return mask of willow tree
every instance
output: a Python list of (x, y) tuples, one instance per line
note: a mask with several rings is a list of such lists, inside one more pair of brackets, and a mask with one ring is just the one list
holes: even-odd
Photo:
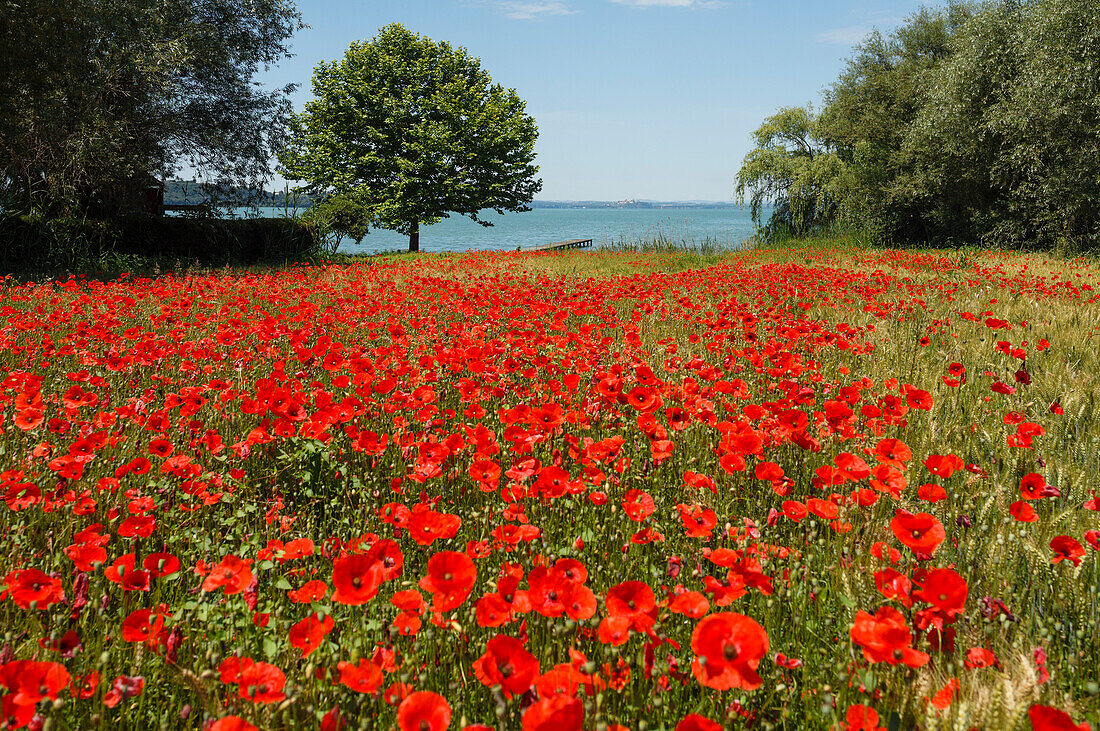
[(390, 24), (369, 41), (352, 43), (341, 60), (318, 64), (312, 77), (313, 98), (292, 121), (289, 143), (279, 157), (285, 177), (305, 183), (299, 189), (319, 200), (310, 215), (326, 218), (335, 230), (359, 239), (372, 228), (391, 229), (409, 237), (409, 251), (419, 250), (419, 229), (456, 213), (488, 227), (480, 212), (524, 211), (541, 186), (534, 163), (537, 127), (516, 92), (494, 83), (477, 58), (471, 57), (465, 49), (414, 34), (399, 24)]
[[(819, 137), (816, 118), (812, 110), (806, 107), (786, 107), (767, 119), (753, 134), (756, 147), (747, 154), (736, 177), (736, 196), (743, 203), (748, 195), (753, 220), (766, 236), (789, 233), (798, 235), (831, 225), (840, 213), (843, 196), (844, 165)], [(774, 206), (766, 225), (762, 220), (764, 205)]]

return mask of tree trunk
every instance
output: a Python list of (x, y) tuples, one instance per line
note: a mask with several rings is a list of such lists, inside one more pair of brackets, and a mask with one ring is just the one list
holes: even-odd
[(414, 223), (409, 236), (409, 252), (419, 252), (419, 223)]

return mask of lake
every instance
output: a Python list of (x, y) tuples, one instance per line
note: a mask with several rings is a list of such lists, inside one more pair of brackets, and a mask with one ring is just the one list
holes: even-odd
[[(472, 250), (508, 250), (567, 239), (592, 238), (596, 246), (652, 239), (659, 235), (685, 245), (699, 245), (705, 242), (721, 247), (739, 248), (755, 231), (747, 208), (727, 207), (723, 208), (665, 208), (661, 209), (601, 208), (539, 208), (526, 212), (501, 215), (489, 212), (486, 218), (495, 224), (491, 227), (483, 227), (462, 216), (452, 216), (435, 225), (421, 228), (420, 245), (422, 252), (458, 252)], [(408, 238), (391, 231), (376, 229), (364, 238), (359, 246), (349, 239), (341, 243), (340, 251), (351, 254), (407, 249)], [(282, 209), (261, 209), (263, 216), (283, 215)]]

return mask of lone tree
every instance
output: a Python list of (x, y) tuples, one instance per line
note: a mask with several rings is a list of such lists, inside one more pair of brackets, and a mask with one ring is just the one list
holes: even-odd
[(409, 251), (419, 251), (419, 226), (433, 224), (455, 212), (485, 226), (493, 225), (479, 217), (480, 210), (523, 211), (542, 185), (533, 162), (537, 128), (515, 91), (493, 83), (489, 75), (465, 49), (414, 34), (397, 23), (382, 28), (374, 39), (350, 45), (342, 60), (317, 65), (312, 80), (313, 98), (291, 122), (290, 142), (279, 156), (286, 178), (307, 182), (301, 189), (318, 199), (310, 214), (326, 221), (335, 230), (360, 240), (372, 227), (394, 230), (409, 237)]
[(271, 90), (256, 85), (255, 74), (289, 55), (288, 38), (302, 26), (299, 13), (291, 0), (0, 0), (0, 153), (0, 206), (8, 211), (36, 211), (48, 216), (67, 215), (110, 216), (139, 204), (147, 186), (176, 173), (183, 164), (224, 190), (233, 187), (258, 188), (269, 177), (271, 156), (282, 146), (285, 123), (292, 111), (287, 94), (293, 87)]

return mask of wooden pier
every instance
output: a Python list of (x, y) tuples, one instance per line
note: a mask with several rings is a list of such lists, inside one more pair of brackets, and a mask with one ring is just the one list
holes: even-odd
[(525, 252), (535, 252), (581, 248), (586, 248), (592, 246), (593, 239), (574, 239), (555, 242), (527, 247), (523, 247), (517, 250)]

